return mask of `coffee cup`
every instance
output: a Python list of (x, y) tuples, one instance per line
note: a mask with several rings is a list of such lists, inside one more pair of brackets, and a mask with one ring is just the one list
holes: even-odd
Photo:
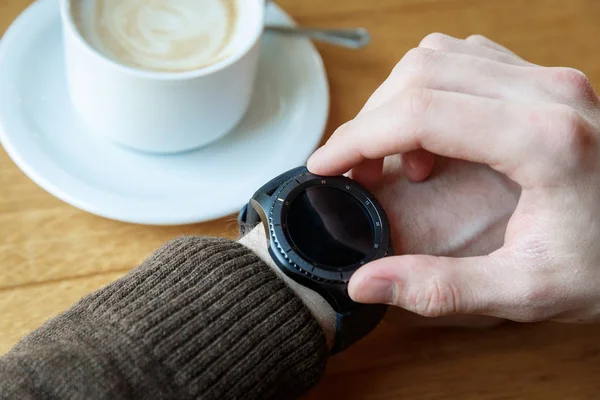
[(224, 136), (238, 124), (247, 111), (251, 98), (258, 64), (260, 39), (264, 21), (264, 0), (60, 0), (68, 87), (73, 106), (89, 130), (116, 143), (135, 150), (154, 153), (171, 153), (189, 150), (206, 145)]

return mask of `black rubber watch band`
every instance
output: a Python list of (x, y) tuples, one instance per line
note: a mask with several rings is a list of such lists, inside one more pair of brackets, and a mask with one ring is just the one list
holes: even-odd
[[(306, 167), (302, 166), (291, 170), (275, 178), (267, 183), (257, 190), (253, 197), (254, 198), (259, 194), (265, 194), (270, 196), (281, 186), (286, 182), (303, 173), (309, 173)], [(243, 207), (238, 216), (238, 220), (242, 236), (249, 232), (252, 229), (261, 222), (260, 217), (249, 202), (248, 204)]]
[(336, 332), (335, 343), (331, 350), (331, 354), (336, 354), (344, 350), (365, 336), (377, 327), (386, 313), (387, 305), (358, 305), (357, 308), (347, 313), (336, 313)]
[[(387, 305), (366, 305), (355, 303), (355, 307), (345, 312), (336, 312), (336, 335), (334, 344), (331, 350), (331, 354), (336, 354), (344, 350), (368, 334), (377, 326), (384, 316), (387, 309)], [(253, 199), (260, 195), (264, 194), (271, 196), (285, 183), (298, 176), (309, 172), (306, 167), (299, 167), (285, 173), (270, 181), (259, 189), (254, 194)], [(249, 202), (239, 213), (238, 218), (241, 233), (243, 236), (261, 222), (260, 217)]]

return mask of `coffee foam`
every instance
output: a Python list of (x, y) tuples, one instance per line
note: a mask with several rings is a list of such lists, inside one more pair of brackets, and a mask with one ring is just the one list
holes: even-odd
[(226, 49), (235, 30), (237, 16), (235, 0), (76, 0), (71, 3), (74, 19), (78, 28), (86, 40), (100, 52), (120, 63), (137, 68), (159, 71), (177, 72), (195, 70), (217, 63), (228, 56)]

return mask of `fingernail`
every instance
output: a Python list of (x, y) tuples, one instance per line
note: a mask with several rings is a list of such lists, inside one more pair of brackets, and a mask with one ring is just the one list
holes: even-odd
[(391, 304), (394, 299), (395, 286), (393, 282), (385, 279), (377, 278), (366, 278), (362, 284), (360, 284), (352, 297), (356, 302), (372, 304), (372, 303), (383, 304)]

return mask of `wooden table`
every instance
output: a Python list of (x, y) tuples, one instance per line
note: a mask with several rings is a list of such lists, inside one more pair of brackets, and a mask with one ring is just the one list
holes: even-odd
[[(426, 331), (396, 330), (384, 325), (358, 346), (331, 360), (325, 378), (308, 399), (600, 399), (600, 326), (541, 325), (508, 325), (488, 331), (432, 330)], [(544, 65), (569, 65), (583, 70), (600, 87), (600, 0), (280, 0), (281, 4), (302, 24), (330, 26), (367, 26), (373, 34), (373, 45), (366, 50), (357, 52), (326, 46), (319, 46), (328, 69), (332, 95), (332, 109), (327, 134), (354, 115), (405, 52), (416, 45), (429, 32), (440, 31), (461, 37), (474, 33), (485, 34), (508, 46), (530, 60)], [(144, 227), (110, 221), (84, 213), (53, 198), (26, 178), (0, 148), (0, 354), (4, 353), (21, 337), (89, 292), (123, 275), (163, 242), (180, 234), (235, 236), (236, 228), (233, 216), (201, 225), (182, 227)], [(32, 0), (0, 0), (0, 33), (4, 30)]]

